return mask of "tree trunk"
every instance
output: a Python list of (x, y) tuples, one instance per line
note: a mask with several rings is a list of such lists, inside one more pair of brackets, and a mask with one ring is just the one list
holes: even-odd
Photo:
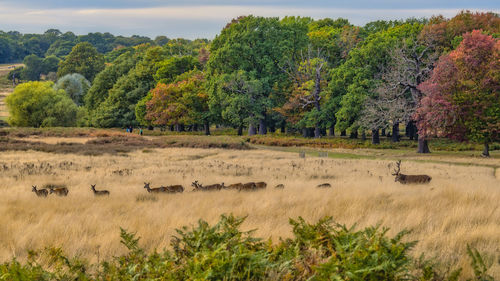
[(399, 142), (399, 122), (397, 122), (393, 124), (392, 133), (392, 137), (391, 141), (394, 142)]
[(366, 134), (365, 130), (362, 130), (361, 138), (363, 142), (364, 141), (366, 140)]
[(286, 133), (286, 123), (284, 122), (281, 123), (281, 128), (280, 129), (281, 133)]
[(415, 121), (409, 121), (406, 128), (406, 134), (409, 138), (411, 140), (417, 139), (417, 129), (415, 123)]
[(209, 121), (206, 121), (204, 125), (205, 133), (205, 135), (210, 135), (210, 125)]
[(194, 132), (198, 131), (198, 124), (194, 124), (192, 128), (192, 129)]
[(172, 133), (175, 129), (174, 125), (170, 125), (170, 130)]
[(320, 138), (321, 136), (319, 125), (316, 125), (315, 129), (314, 130), (314, 138)]
[(386, 136), (386, 130), (384, 127), (381, 131), (381, 136)]
[(332, 137), (336, 136), (335, 135), (335, 132), (334, 125), (332, 125), (329, 127), (329, 131), (328, 135)]
[(271, 133), (275, 133), (276, 129), (275, 125), (273, 122), (272, 125), (270, 127), (270, 131)]
[(428, 145), (428, 141), (422, 137), (419, 137), (418, 142), (418, 148), (417, 153), (430, 153), (430, 151)]
[(241, 136), (243, 132), (243, 125), (239, 125), (238, 128), (238, 136)]
[(175, 130), (176, 132), (180, 132), (180, 125), (179, 124), (175, 124)]
[(302, 136), (305, 138), (309, 137), (308, 136), (308, 128), (304, 128), (306, 127), (302, 128)]
[(248, 134), (249, 136), (256, 135), (257, 131), (255, 126), (253, 124), (249, 124), (248, 130)]
[(341, 133), (340, 137), (341, 136), (346, 136), (346, 130), (342, 130)]
[(377, 128), (376, 130), (372, 130), (372, 144), (380, 144), (380, 140), (379, 131)]
[(484, 148), (483, 152), (481, 156), (486, 157), (490, 157), (489, 150), (489, 145), (486, 141), (484, 144)]
[(259, 120), (259, 134), (261, 135), (265, 135), (267, 133), (267, 129), (265, 119), (265, 117)]
[(350, 136), (349, 138), (353, 139), (357, 139), (358, 137), (358, 132), (357, 130), (353, 130), (352, 132), (351, 130)]

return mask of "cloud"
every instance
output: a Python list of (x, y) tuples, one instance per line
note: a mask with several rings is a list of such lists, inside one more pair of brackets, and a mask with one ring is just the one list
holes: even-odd
[(101, 32), (110, 32), (115, 34), (128, 35), (138, 34), (153, 37), (157, 35), (165, 35), (172, 38), (178, 37), (193, 38), (205, 37), (213, 38), (228, 21), (238, 16), (251, 14), (261, 16), (281, 16), (291, 15), (318, 18), (330, 17), (334, 18), (341, 17), (349, 19), (353, 24), (362, 25), (372, 20), (385, 19), (401, 19), (411, 17), (427, 17), (438, 14), (451, 17), (461, 10), (457, 8), (437, 9), (400, 9), (366, 8), (310, 7), (291, 6), (227, 5), (208, 5), (188, 6), (184, 5), (136, 8), (65, 8), (39, 9), (0, 5), (0, 26), (23, 32), (41, 32), (50, 28), (57, 28), (63, 31), (72, 31), (76, 33)]

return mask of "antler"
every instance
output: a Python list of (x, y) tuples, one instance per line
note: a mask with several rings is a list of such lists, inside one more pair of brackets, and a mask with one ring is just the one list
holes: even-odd
[(398, 160), (396, 163), (397, 170), (394, 170), (395, 173), (391, 174), (394, 175), (398, 175), (400, 171), (400, 168), (401, 160)]

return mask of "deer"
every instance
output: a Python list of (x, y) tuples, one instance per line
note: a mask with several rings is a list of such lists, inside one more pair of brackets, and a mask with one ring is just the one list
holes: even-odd
[(91, 189), (93, 192), (95, 196), (109, 196), (110, 194), (111, 193), (107, 190), (96, 190), (95, 187), (97, 185), (93, 184), (95, 185), (91, 185)]
[(224, 188), (224, 183), (220, 184), (215, 184), (204, 186), (196, 181), (192, 183), (192, 185), (195, 189), (193, 190), (198, 191), (208, 191), (219, 190), (223, 188)]
[(267, 187), (267, 183), (263, 182), (259, 182), (255, 183), (256, 188), (259, 189), (265, 189)]
[(50, 189), (49, 195), (50, 194), (54, 193), (59, 196), (68, 196), (66, 195), (70, 192), (69, 191), (66, 187), (59, 187), (61, 188), (56, 188)]
[(402, 184), (413, 184), (411, 183), (418, 184), (425, 184), (430, 182), (432, 178), (430, 176), (426, 175), (409, 175), (401, 174), (400, 172), (401, 160), (400, 160), (396, 162), (396, 168), (392, 174), (395, 178), (395, 182), (399, 182), (398, 181)]
[(279, 184), (275, 186), (275, 189), (284, 189), (285, 188), (284, 184)]
[(166, 188), (162, 186), (160, 187), (154, 188), (150, 188), (150, 183), (146, 183), (145, 181), (144, 186), (144, 187), (148, 192), (149, 193), (155, 193), (166, 192)]
[(324, 184), (320, 184), (315, 187), (319, 188), (331, 188), (331, 184), (327, 183), (322, 183)]
[(246, 190), (256, 190), (257, 188), (256, 183), (254, 182), (251, 182), (243, 184), (242, 185), (239, 190), (239, 191)]
[(45, 189), (43, 189), (37, 190), (37, 186), (35, 185), (36, 186), (32, 186), (32, 192), (36, 192), (34, 193), (39, 197), (47, 197), (48, 193), (49, 192)]
[(244, 185), (241, 183), (237, 183), (235, 184), (231, 184), (227, 186), (224, 186), (225, 189), (239, 189)]
[(182, 193), (184, 191), (184, 187), (181, 185), (173, 185), (165, 187), (166, 191), (170, 193)]

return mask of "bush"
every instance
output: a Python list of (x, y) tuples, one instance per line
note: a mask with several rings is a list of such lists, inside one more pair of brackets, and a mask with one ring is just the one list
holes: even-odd
[[(171, 241), (172, 249), (148, 254), (139, 246), (140, 239), (133, 233), (121, 229), (121, 242), (128, 250), (127, 254), (98, 264), (90, 265), (85, 261), (75, 258), (67, 258), (59, 248), (49, 248), (39, 253), (31, 252), (27, 263), (23, 265), (15, 260), (0, 265), (0, 280), (437, 280), (458, 280), (462, 270), (440, 272), (435, 262), (424, 258), (414, 259), (408, 253), (416, 243), (402, 241), (408, 232), (404, 231), (391, 238), (387, 236), (387, 230), (378, 226), (358, 230), (335, 223), (331, 218), (325, 218), (313, 225), (300, 218), (291, 221), (294, 236), (275, 244), (253, 237), (253, 231), (243, 231), (239, 230), (245, 218), (223, 215), (218, 223), (212, 226), (201, 219), (196, 226), (179, 228), (176, 235)], [(468, 252), (472, 259), (471, 264), (475, 274), (475, 280), (494, 280), (487, 273), (488, 268), (480, 254), (475, 250), (468, 247)], [(47, 265), (42, 266), (37, 260), (49, 261)]]
[(72, 126), (76, 126), (76, 122), (78, 109), (75, 103), (67, 96), (65, 92), (61, 90), (57, 91), (53, 89), (53, 82), (29, 82), (18, 85), (15, 89), (13, 93), (6, 98), (6, 103), (9, 110), (10, 116), (8, 120), (9, 124), (13, 126), (32, 127)]

